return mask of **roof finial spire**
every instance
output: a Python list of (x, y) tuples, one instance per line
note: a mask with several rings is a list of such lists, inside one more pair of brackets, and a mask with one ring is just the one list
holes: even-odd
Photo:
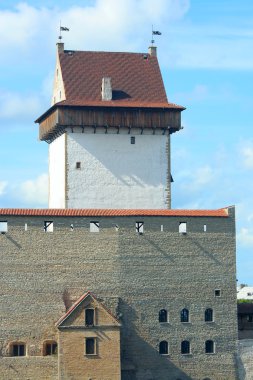
[(155, 42), (154, 37), (152, 36), (156, 35), (160, 35), (163, 34), (159, 31), (158, 30), (154, 31), (153, 28), (153, 24), (152, 27), (152, 34), (151, 41), (151, 45), (152, 47)]
[(62, 33), (60, 32), (65, 31), (69, 31), (69, 28), (62, 26), (61, 25), (61, 20), (60, 21), (59, 34), (58, 38), (60, 43), (62, 39)]

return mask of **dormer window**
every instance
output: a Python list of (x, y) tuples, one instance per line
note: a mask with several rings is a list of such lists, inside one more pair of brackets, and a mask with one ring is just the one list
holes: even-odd
[(86, 310), (85, 308), (85, 325), (88, 326), (93, 326), (94, 324), (95, 310), (91, 308), (87, 308)]

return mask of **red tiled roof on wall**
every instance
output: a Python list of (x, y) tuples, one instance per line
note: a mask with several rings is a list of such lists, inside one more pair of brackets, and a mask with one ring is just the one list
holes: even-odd
[(97, 217), (114, 217), (125, 216), (123, 217), (132, 216), (166, 216), (205, 217), (228, 217), (228, 208), (221, 208), (223, 209), (211, 210), (182, 210), (176, 209), (172, 210), (164, 209), (153, 209), (155, 210), (147, 209), (0, 209), (0, 215), (5, 216), (64, 216), (62, 217), (69, 216), (77, 217), (81, 216), (84, 217), (88, 216)]

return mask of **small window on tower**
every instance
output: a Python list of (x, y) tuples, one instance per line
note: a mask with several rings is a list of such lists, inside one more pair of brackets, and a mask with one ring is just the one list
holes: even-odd
[(131, 144), (135, 144), (135, 136), (131, 136)]
[(215, 297), (220, 297), (221, 295), (221, 290), (220, 289), (216, 289), (215, 292)]
[(76, 169), (81, 169), (81, 162), (76, 162)]

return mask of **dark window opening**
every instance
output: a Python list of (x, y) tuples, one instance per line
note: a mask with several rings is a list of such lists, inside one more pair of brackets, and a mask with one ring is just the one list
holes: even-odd
[(94, 309), (86, 309), (85, 312), (85, 325), (88, 326), (93, 326), (94, 324)]
[(25, 344), (13, 344), (12, 346), (11, 355), (16, 357), (21, 356), (25, 356)]
[(135, 144), (135, 137), (133, 136), (131, 136), (131, 144)]
[(189, 310), (185, 308), (181, 311), (181, 322), (189, 322)]
[(166, 341), (161, 341), (159, 344), (159, 354), (163, 355), (167, 355), (168, 353), (168, 342)]
[(205, 310), (205, 322), (212, 322), (213, 320), (213, 310), (210, 308), (209, 308)]
[(205, 352), (208, 353), (214, 353), (214, 342), (211, 340), (207, 340), (205, 343)]
[(159, 311), (159, 322), (167, 322), (167, 311), (164, 309), (163, 309)]
[(76, 162), (76, 169), (81, 169), (81, 162)]
[(95, 345), (95, 338), (86, 338), (86, 355), (92, 355), (96, 354)]
[(55, 342), (49, 342), (45, 344), (45, 353), (46, 357), (48, 355), (56, 355), (57, 353), (57, 343)]
[(221, 293), (220, 289), (216, 289), (215, 292), (215, 297), (220, 297)]
[(184, 354), (189, 354), (190, 352), (190, 342), (188, 341), (182, 341), (181, 344), (181, 353)]

